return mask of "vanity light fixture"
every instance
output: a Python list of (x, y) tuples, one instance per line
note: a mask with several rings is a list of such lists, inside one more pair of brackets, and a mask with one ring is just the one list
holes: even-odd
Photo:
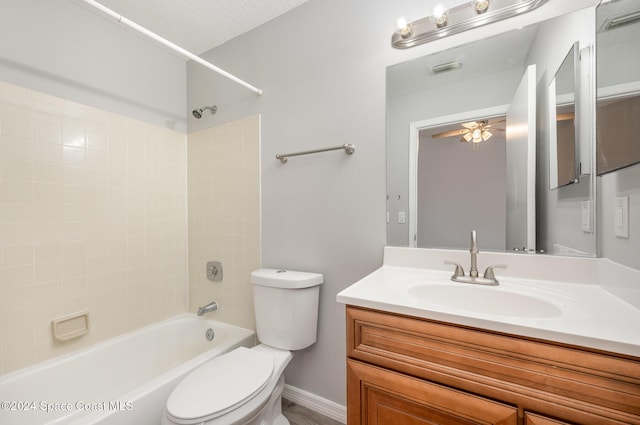
[(634, 11), (634, 12), (624, 15), (605, 20), (599, 32), (602, 32), (618, 28), (625, 25), (636, 23), (640, 20), (640, 11)]
[(413, 47), (451, 35), (482, 26), (534, 10), (545, 4), (549, 0), (474, 0), (469, 3), (465, 3), (448, 9), (445, 4), (441, 2), (432, 7), (427, 17), (410, 22), (406, 20), (398, 22), (404, 24), (397, 31), (393, 33), (391, 43), (394, 48), (403, 49)]

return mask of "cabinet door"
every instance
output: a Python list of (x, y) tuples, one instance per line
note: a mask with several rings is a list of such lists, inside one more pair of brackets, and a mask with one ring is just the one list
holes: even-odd
[(525, 412), (525, 425), (569, 425), (569, 423), (553, 419), (528, 412)]
[(517, 408), (426, 381), (352, 360), (347, 361), (347, 382), (348, 402), (347, 411), (348, 425), (463, 425), (484, 424), (517, 425)]

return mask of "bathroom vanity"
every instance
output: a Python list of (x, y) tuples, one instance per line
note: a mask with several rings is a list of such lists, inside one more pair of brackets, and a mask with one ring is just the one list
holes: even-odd
[[(384, 266), (338, 294), (338, 301), (346, 304), (347, 368), (347, 424), (513, 424), (540, 425), (563, 424), (640, 424), (640, 308), (619, 298), (598, 281), (598, 259), (561, 259), (552, 257), (489, 253), (479, 257), (483, 267), (500, 262), (510, 264), (511, 275), (498, 276), (500, 286), (485, 288), (448, 281), (453, 270), (443, 264), (443, 258), (462, 263), (469, 252), (386, 248)], [(625, 268), (616, 278), (640, 283), (640, 274)], [(567, 267), (557, 267), (556, 261), (576, 261), (567, 269), (575, 271), (573, 278), (563, 275)], [(563, 280), (523, 279), (520, 274), (540, 274)]]

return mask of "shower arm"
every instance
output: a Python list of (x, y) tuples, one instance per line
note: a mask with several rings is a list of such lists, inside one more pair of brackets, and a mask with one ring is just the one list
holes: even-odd
[(262, 90), (246, 82), (190, 52), (156, 34), (134, 22), (129, 20), (94, 0), (83, 0), (83, 1), (129, 27), (149, 37), (171, 49), (188, 58), (239, 84), (259, 95), (263, 94)]

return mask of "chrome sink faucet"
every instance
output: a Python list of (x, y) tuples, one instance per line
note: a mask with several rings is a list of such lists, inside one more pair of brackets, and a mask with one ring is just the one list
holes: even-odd
[(471, 246), (470, 250), (471, 262), (469, 273), (470, 277), (474, 278), (478, 277), (477, 260), (477, 256), (478, 252), (477, 243), (476, 231), (472, 229), (471, 234)]
[(202, 307), (199, 307), (197, 312), (197, 316), (202, 316), (206, 313), (217, 310), (218, 309), (218, 305), (216, 301), (212, 301), (212, 302)]
[(472, 229), (471, 236), (471, 246), (470, 250), (471, 262), (469, 273), (469, 276), (466, 276), (463, 268), (460, 264), (446, 260), (443, 263), (456, 266), (450, 280), (463, 283), (478, 284), (492, 286), (497, 286), (499, 283), (495, 276), (494, 271), (495, 268), (506, 268), (507, 266), (503, 264), (488, 266), (485, 271), (483, 277), (479, 277), (477, 265), (477, 256), (479, 252), (477, 245), (477, 238), (476, 231)]

